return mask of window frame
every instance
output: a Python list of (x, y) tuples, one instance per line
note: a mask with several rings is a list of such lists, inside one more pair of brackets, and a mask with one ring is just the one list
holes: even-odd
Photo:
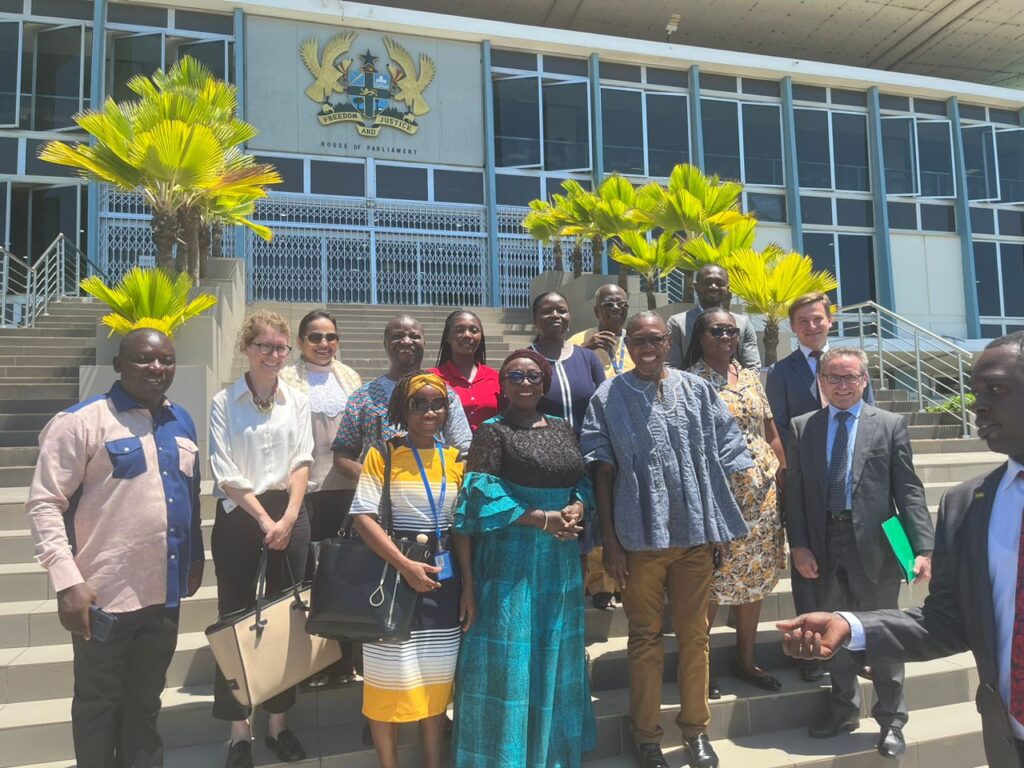
[[(910, 140), (911, 168), (911, 176), (913, 187), (912, 192), (892, 192), (889, 188), (888, 178), (886, 178), (886, 197), (899, 198), (919, 196), (921, 187), (920, 182), (920, 171), (916, 119), (911, 115), (899, 114), (897, 115), (884, 115), (879, 119), (883, 123), (890, 121), (903, 121), (910, 126), (909, 136)], [(888, 174), (889, 170), (885, 165), (883, 149), (883, 175)]]
[(0, 24), (16, 24), (18, 29), (17, 60), (13, 93), (14, 99), (13, 122), (9, 123), (0, 123), (0, 127), (11, 128), (18, 128), (20, 124), (22, 89), (22, 70), (24, 55), (24, 20), (18, 19), (1, 18)]
[[(957, 199), (958, 187), (954, 158), (952, 128), (952, 121), (948, 119), (922, 119), (915, 117), (916, 126), (915, 130), (918, 152), (917, 150), (918, 199)], [(945, 123), (947, 129), (946, 134), (948, 142), (950, 177), (952, 184), (952, 193), (947, 195), (929, 195), (923, 194), (923, 186), (921, 182), (921, 152), (920, 125), (936, 125)]]
[[(1001, 165), (999, 159), (998, 137), (1003, 134), (1014, 133), (1020, 134), (1022, 138), (1022, 152), (1024, 152), (1024, 127), (1016, 128), (1010, 127), (1002, 129), (994, 127), (994, 132), (996, 140), (996, 163), (997, 173), (1001, 173)], [(1024, 183), (1022, 183), (1022, 191), (1020, 199), (1016, 200), (1010, 200), (1002, 198), (1002, 186), (1000, 180), (1000, 189), (1001, 195), (998, 201), (999, 205), (1012, 205), (1024, 203)], [(1024, 159), (1021, 164), (1024, 165)]]
[[(604, 102), (604, 91), (618, 91), (639, 94), (640, 100), (642, 167), (642, 174), (638, 174), (616, 169), (605, 168), (606, 172), (613, 172), (628, 177), (635, 177), (639, 175), (648, 179), (650, 170), (647, 124), (647, 96), (649, 92), (641, 88), (631, 88), (615, 85), (605, 85), (600, 85), (603, 106)], [(606, 143), (604, 127), (602, 124), (602, 157), (606, 158)], [(603, 123), (605, 116), (603, 108), (601, 118)], [(591, 146), (591, 154), (593, 151), (593, 146)]]
[(85, 98), (84, 89), (86, 65), (85, 57), (86, 31), (87, 26), (84, 21), (75, 22), (51, 24), (34, 31), (32, 58), (32, 66), (31, 125), (27, 130), (63, 133), (81, 131), (79, 127), (73, 123), (69, 126), (51, 127), (40, 128), (36, 126), (38, 89), (39, 57), (40, 48), (38, 40), (41, 35), (77, 27), (79, 31), (79, 55), (78, 107), (76, 112), (82, 112), (85, 106)]
[(166, 71), (167, 67), (167, 53), (168, 35), (162, 30), (138, 30), (130, 32), (116, 32), (108, 34), (106, 42), (105, 81), (105, 94), (112, 98), (116, 87), (115, 76), (116, 46), (120, 41), (144, 37), (160, 36), (160, 56), (161, 58), (159, 68)]
[[(964, 133), (969, 130), (981, 129), (988, 132), (991, 137), (993, 157), (993, 171), (995, 182), (995, 197), (972, 198), (970, 194), (970, 185), (968, 184), (965, 191), (969, 203), (982, 202), (998, 202), (1001, 198), (1001, 189), (999, 167), (998, 145), (996, 136), (997, 130), (994, 124), (988, 123), (982, 123), (966, 124), (962, 123), (959, 127), (961, 132), (961, 141), (964, 142)], [(964, 172), (966, 176), (966, 157)]]
[[(585, 78), (564, 76), (555, 78), (542, 74), (538, 78), (540, 95), (539, 108), (541, 155), (541, 166), (545, 171), (568, 174), (577, 173), (590, 173), (593, 165), (593, 114), (592, 95), (589, 81)], [(545, 146), (548, 140), (545, 129), (545, 108), (544, 101), (545, 89), (582, 85), (586, 99), (586, 116), (585, 121), (587, 128), (586, 134), (587, 162), (586, 166), (554, 169), (548, 167)]]

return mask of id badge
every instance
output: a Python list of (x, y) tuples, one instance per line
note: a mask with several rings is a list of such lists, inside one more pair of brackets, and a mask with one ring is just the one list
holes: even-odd
[(453, 577), (454, 575), (451, 557), (451, 552), (441, 550), (434, 555), (434, 565), (442, 569), (435, 576), (438, 581), (444, 581)]

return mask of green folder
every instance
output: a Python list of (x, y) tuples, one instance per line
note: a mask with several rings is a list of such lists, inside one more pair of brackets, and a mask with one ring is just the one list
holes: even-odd
[(910, 542), (901, 521), (896, 515), (881, 523), (883, 530), (896, 558), (904, 573), (907, 583), (913, 582), (915, 578), (914, 569), (915, 556)]

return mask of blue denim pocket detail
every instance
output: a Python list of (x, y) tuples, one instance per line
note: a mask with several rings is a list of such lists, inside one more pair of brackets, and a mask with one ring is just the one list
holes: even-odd
[(136, 437), (128, 437), (110, 441), (105, 444), (112, 466), (112, 477), (116, 479), (130, 479), (138, 476), (146, 471), (146, 460), (141, 439)]

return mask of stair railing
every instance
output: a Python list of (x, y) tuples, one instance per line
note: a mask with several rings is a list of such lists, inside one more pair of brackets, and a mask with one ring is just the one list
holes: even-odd
[(968, 386), (973, 358), (970, 351), (874, 302), (868, 301), (838, 309), (835, 319), (840, 335), (835, 341), (836, 346), (855, 340), (878, 370), (878, 378), (883, 388), (902, 389), (916, 397), (917, 409), (922, 412), (941, 407), (958, 417), (963, 437), (969, 437), (973, 426), (973, 415), (967, 401)]
[(0, 247), (0, 256), (3, 260), (0, 276), (0, 327), (34, 327), (38, 317), (48, 315), (49, 303), (70, 296), (81, 296), (79, 284), (86, 274), (104, 274), (77, 245), (63, 234), (59, 234), (40, 256), (32, 263)]

